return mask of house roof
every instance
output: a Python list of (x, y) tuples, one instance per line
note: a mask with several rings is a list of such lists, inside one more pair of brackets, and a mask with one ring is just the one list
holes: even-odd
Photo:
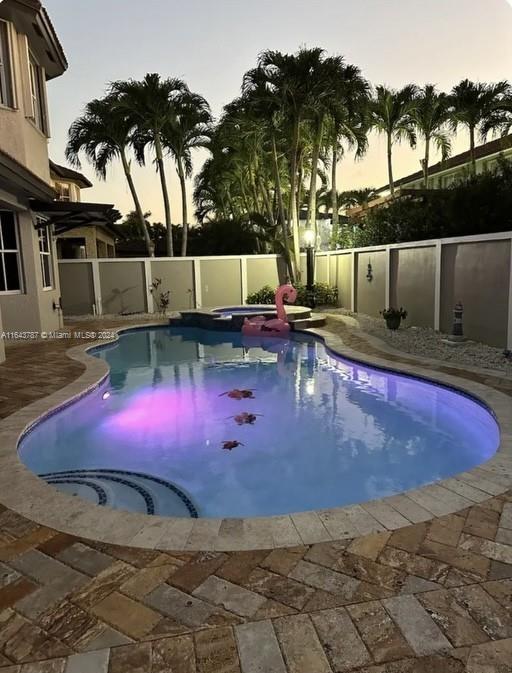
[(76, 183), (81, 188), (88, 188), (93, 186), (91, 182), (81, 173), (64, 166), (57, 164), (50, 159), (50, 171), (52, 178), (65, 180)]
[(55, 198), (55, 192), (50, 184), (24, 166), (8, 153), (0, 148), (0, 188), (3, 186), (7, 191), (14, 192), (18, 195), (24, 198), (34, 198), (51, 200)]
[(86, 226), (101, 226), (107, 228), (116, 238), (123, 235), (115, 225), (115, 222), (121, 218), (121, 214), (114, 208), (113, 204), (77, 202), (71, 202), (53, 201), (49, 202), (33, 199), (30, 202), (31, 210), (45, 218), (45, 225), (50, 224), (54, 225), (55, 233), (57, 235), (76, 228)]
[[(478, 160), (496, 154), (512, 147), (512, 133), (502, 138), (498, 138), (483, 144), (475, 148), (475, 158)], [(444, 161), (441, 161), (429, 167), (429, 176), (467, 164), (471, 161), (470, 151), (468, 150), (452, 157)], [(423, 171), (421, 170), (404, 177), (394, 182), (395, 188), (413, 181), (423, 178)], [(377, 194), (390, 188), (389, 183), (376, 190)]]
[(28, 36), (30, 46), (40, 65), (44, 67), (47, 80), (63, 74), (68, 66), (67, 60), (64, 51), (48, 13), (39, 0), (3, 0), (0, 4), (0, 16), (14, 23), (18, 31)]

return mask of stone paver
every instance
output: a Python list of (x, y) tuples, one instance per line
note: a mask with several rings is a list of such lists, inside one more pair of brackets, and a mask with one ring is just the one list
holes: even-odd
[(334, 671), (349, 671), (353, 669), (370, 663), (372, 659), (365, 645), (345, 609), (342, 607), (311, 614), (311, 618), (321, 643)]
[(73, 655), (68, 658), (64, 673), (108, 673), (108, 666), (110, 655), (110, 650), (100, 650), (98, 651)]
[(242, 587), (236, 585), (226, 580), (220, 579), (214, 576), (209, 576), (198, 588), (194, 590), (193, 595), (215, 604), (221, 606), (227, 610), (245, 617), (251, 617), (266, 603), (266, 599), (261, 595), (250, 591)]
[[(226, 552), (165, 552), (97, 543), (41, 526), (0, 505), (0, 671), (9, 673), (323, 673), (512, 673), (512, 495), (500, 471), (508, 459), (500, 457), (493, 465), (448, 480), (444, 486), (426, 487), (415, 500), (404, 494), (350, 508), (347, 513), (331, 510), (294, 516), (294, 522), (278, 516), (269, 531), (254, 528), (262, 542), (285, 536), (290, 548)], [(0, 366), (1, 417), (57, 389), (80, 374), (81, 365), (62, 356), (69, 343), (49, 342), (8, 347), (8, 360)], [(242, 522), (205, 522), (195, 525), (190, 538), (196, 545), (201, 532), (211, 539), (219, 531), (228, 539)], [(512, 385), (503, 379), (486, 376), (486, 383), (512, 395)], [(344, 333), (348, 344), (363, 351), (373, 348), (353, 333)], [(19, 376), (31, 381), (31, 398), (24, 397)], [(458, 372), (471, 379), (475, 374)]]
[(408, 657), (414, 654), (401, 632), (389, 616), (379, 601), (371, 601), (356, 605), (348, 606), (347, 609), (353, 621), (376, 662), (380, 663)]
[(417, 655), (427, 655), (450, 649), (450, 644), (439, 628), (414, 596), (408, 595), (383, 600), (383, 605), (400, 629), (408, 642)]
[(296, 615), (275, 620), (275, 626), (289, 673), (310, 673), (314, 671), (318, 673), (333, 673), (330, 665), (311, 620), (308, 615)]
[(235, 629), (242, 673), (286, 673), (287, 670), (284, 663), (273, 625), (270, 621), (262, 621), (239, 625)]

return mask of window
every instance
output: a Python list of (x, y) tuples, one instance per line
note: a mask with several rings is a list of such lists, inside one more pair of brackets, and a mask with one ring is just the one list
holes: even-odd
[(52, 267), (51, 238), (48, 226), (40, 226), (44, 223), (38, 219), (38, 223), (41, 228), (38, 229), (39, 245), (39, 251), (41, 266), (42, 279), (43, 289), (49, 289), (53, 288)]
[(9, 211), (0, 211), (0, 292), (21, 292), (20, 257), (17, 230), (17, 224), (15, 214)]
[(43, 94), (44, 88), (44, 84), (42, 76), (42, 70), (35, 60), (31, 53), (30, 55), (29, 61), (30, 77), (30, 87), (32, 111), (31, 117), (39, 130), (46, 132), (44, 99)]
[(14, 102), (12, 82), (8, 32), (7, 22), (0, 20), (0, 104), (9, 107), (14, 107)]
[(71, 201), (70, 190), (70, 185), (66, 183), (56, 183), (55, 188), (58, 195), (57, 199), (60, 201), (64, 201), (68, 202)]

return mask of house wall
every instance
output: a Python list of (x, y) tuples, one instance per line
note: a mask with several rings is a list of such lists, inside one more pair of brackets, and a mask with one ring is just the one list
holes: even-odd
[(60, 300), (60, 280), (59, 271), (56, 261), (56, 252), (54, 239), (52, 243), (53, 247), (52, 259), (53, 263), (53, 289), (43, 289), (37, 232), (34, 227), (31, 215), (27, 211), (18, 213), (18, 229), (22, 254), (23, 289), (21, 293), (7, 294), (0, 293), (0, 307), (3, 317), (3, 326), (5, 331), (53, 331), (59, 329), (62, 325), (62, 313), (53, 304), (58, 307)]
[(0, 312), (0, 363), (2, 363), (5, 359), (5, 353), (4, 340), (1, 335), (2, 335), (3, 329), (2, 318), (1, 309)]
[(0, 107), (0, 148), (50, 185), (50, 179), (48, 155), (48, 138), (35, 125), (29, 117), (32, 113), (30, 92), (28, 54), (29, 47), (27, 37), (22, 34), (18, 34), (12, 23), (7, 23), (10, 36), (13, 80), (15, 93), (15, 108)]

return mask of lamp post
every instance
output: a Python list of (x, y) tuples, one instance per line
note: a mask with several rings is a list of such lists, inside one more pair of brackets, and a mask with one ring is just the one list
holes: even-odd
[(306, 246), (306, 260), (307, 264), (306, 291), (307, 303), (310, 308), (315, 308), (314, 278), (315, 266), (315, 250), (314, 246), (315, 238), (315, 233), (313, 229), (309, 228), (304, 231), (304, 242)]

